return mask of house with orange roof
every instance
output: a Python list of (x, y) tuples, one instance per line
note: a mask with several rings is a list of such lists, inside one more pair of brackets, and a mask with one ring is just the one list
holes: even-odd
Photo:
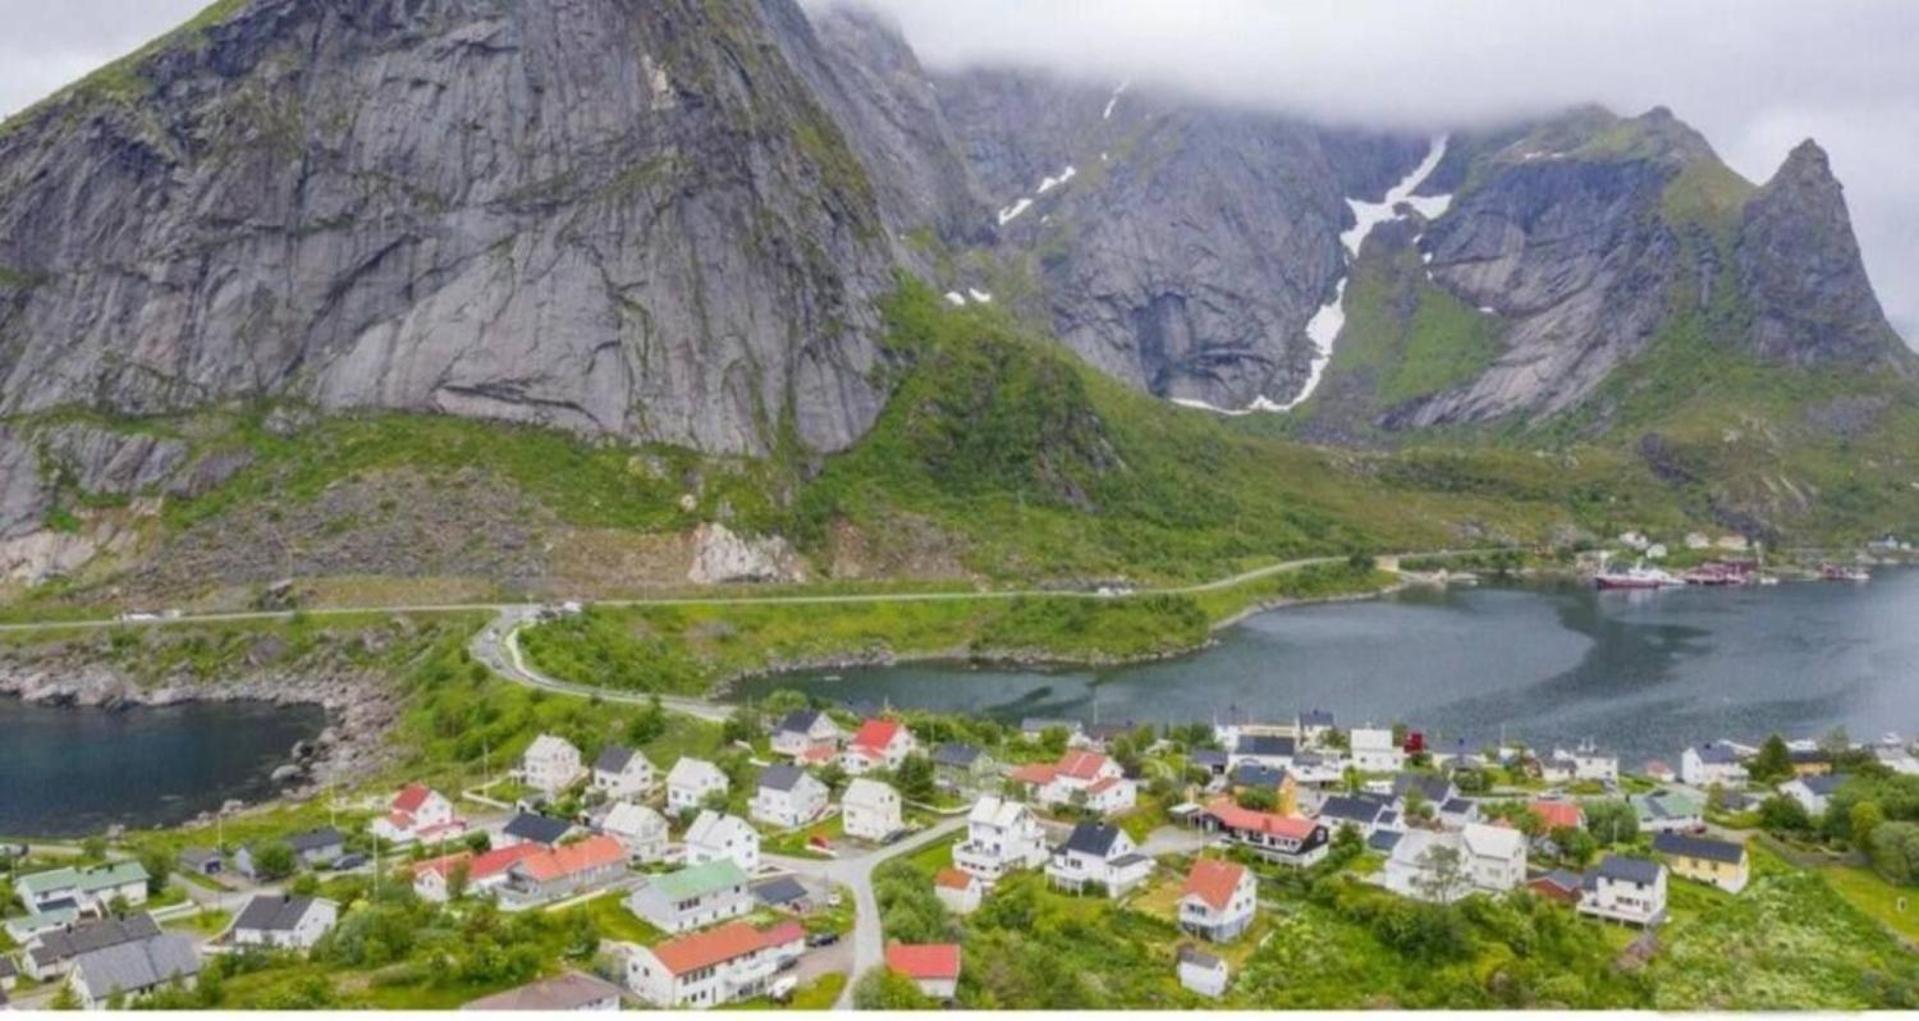
[(957, 868), (949, 867), (939, 871), (933, 880), (936, 897), (954, 914), (963, 916), (971, 913), (979, 908), (985, 889), (985, 883), (976, 876)]
[(394, 844), (432, 843), (463, 835), (469, 826), (465, 820), (457, 817), (452, 803), (444, 796), (423, 784), (413, 783), (402, 788), (389, 803), (387, 815), (373, 820), (370, 829), (375, 836)]
[(1579, 802), (1556, 798), (1540, 798), (1530, 802), (1529, 809), (1542, 820), (1546, 833), (1550, 834), (1560, 829), (1578, 829), (1584, 826), (1585, 818)]
[(1031, 788), (1033, 800), (1046, 807), (1078, 805), (1101, 814), (1112, 814), (1129, 810), (1135, 806), (1137, 799), (1137, 784), (1125, 777), (1118, 763), (1100, 752), (1085, 750), (1068, 750), (1056, 764), (1037, 763), (1019, 767), (1010, 774), (1010, 779)]
[(1255, 916), (1257, 903), (1257, 882), (1250, 870), (1239, 864), (1216, 859), (1200, 858), (1195, 861), (1185, 881), (1178, 904), (1178, 924), (1186, 931), (1215, 942), (1228, 942), (1238, 937), (1250, 926)]
[(663, 1009), (708, 1008), (761, 995), (787, 962), (797, 960), (804, 952), (805, 929), (791, 920), (762, 930), (742, 921), (736, 921), (646, 947), (630, 946), (625, 949), (624, 984), (648, 1006)]
[(886, 948), (886, 963), (889, 970), (913, 982), (922, 994), (939, 1001), (951, 1001), (956, 995), (961, 969), (961, 948), (956, 944), (915, 944), (893, 943)]
[(1323, 823), (1304, 817), (1261, 812), (1240, 807), (1231, 798), (1221, 797), (1208, 804), (1199, 817), (1200, 825), (1274, 863), (1297, 867), (1311, 866), (1325, 857), (1330, 843), (1328, 827)]
[(625, 846), (613, 837), (601, 833), (574, 844), (563, 845), (523, 859), (509, 868), (509, 879), (499, 888), (501, 906), (510, 910), (535, 906), (602, 886), (624, 874), (628, 858)]
[(856, 776), (878, 769), (897, 769), (916, 748), (916, 742), (909, 729), (898, 719), (875, 718), (866, 720), (848, 742), (840, 757), (841, 764), (848, 774)]
[(547, 849), (538, 844), (521, 843), (475, 855), (470, 852), (462, 852), (425, 861), (413, 866), (413, 883), (416, 893), (424, 900), (443, 903), (451, 899), (454, 874), (464, 869), (467, 894), (481, 894), (490, 892), (507, 883), (510, 868), (523, 860), (543, 852)]

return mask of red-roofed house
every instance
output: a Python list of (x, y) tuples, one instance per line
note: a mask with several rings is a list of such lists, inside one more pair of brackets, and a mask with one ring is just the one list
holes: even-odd
[(1273, 862), (1298, 867), (1310, 866), (1323, 858), (1330, 843), (1326, 825), (1304, 817), (1272, 814), (1241, 808), (1229, 798), (1219, 798), (1207, 805), (1200, 817), (1201, 826), (1224, 834), (1232, 841)]
[(889, 970), (914, 982), (923, 994), (934, 999), (945, 1001), (955, 998), (961, 969), (961, 948), (956, 944), (911, 944), (893, 943), (886, 948), (886, 962)]
[(388, 814), (373, 821), (371, 829), (375, 836), (396, 844), (431, 843), (462, 835), (467, 829), (466, 821), (456, 817), (452, 803), (441, 794), (422, 784), (414, 783), (402, 788), (390, 802)]
[(465, 867), (467, 893), (478, 893), (496, 889), (507, 882), (510, 869), (521, 861), (546, 851), (542, 845), (526, 843), (493, 850), (476, 856), (469, 852), (462, 852), (422, 862), (413, 867), (415, 892), (424, 899), (443, 903), (451, 898), (450, 879), (461, 866)]
[(896, 769), (917, 746), (910, 731), (902, 722), (892, 719), (874, 718), (865, 721), (848, 743), (840, 758), (843, 767), (850, 775), (860, 775), (875, 769)]
[(941, 869), (934, 879), (934, 888), (937, 897), (949, 910), (958, 915), (970, 914), (979, 907), (984, 891), (985, 884), (978, 877), (956, 868)]
[(804, 928), (791, 920), (765, 930), (737, 921), (647, 947), (633, 946), (626, 951), (625, 985), (650, 1006), (666, 1009), (711, 1007), (760, 995), (785, 962), (798, 958), (804, 951)]
[(576, 843), (557, 847), (523, 859), (510, 868), (510, 878), (500, 889), (500, 900), (503, 908), (522, 908), (554, 900), (602, 885), (624, 874), (627, 862), (626, 848), (616, 838), (601, 834)]
[(1195, 860), (1184, 885), (1178, 905), (1179, 924), (1184, 930), (1216, 942), (1230, 942), (1244, 932), (1254, 918), (1257, 901), (1257, 882), (1251, 871), (1240, 865), (1215, 859), (1202, 858)]
[(1118, 764), (1103, 754), (1085, 750), (1070, 750), (1055, 764), (1034, 764), (1021, 767), (1011, 772), (1011, 779), (1031, 787), (1033, 798), (1043, 806), (1051, 807), (1078, 803), (1103, 815), (1130, 810), (1137, 802), (1137, 785), (1125, 777)]
[(1557, 799), (1535, 799), (1529, 806), (1530, 810), (1542, 820), (1548, 834), (1562, 828), (1578, 829), (1584, 825), (1584, 816), (1582, 808), (1577, 802)]

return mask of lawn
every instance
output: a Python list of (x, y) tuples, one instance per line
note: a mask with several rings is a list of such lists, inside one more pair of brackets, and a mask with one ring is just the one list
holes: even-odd
[(794, 857), (822, 859), (830, 857), (811, 848), (810, 842), (815, 838), (823, 839), (836, 848), (846, 841), (843, 816), (837, 812), (829, 817), (802, 828), (781, 833), (764, 841), (762, 846), (764, 852)]
[(668, 938), (667, 934), (635, 915), (625, 907), (623, 894), (616, 892), (599, 897), (561, 913), (569, 917), (578, 914), (584, 914), (604, 939), (650, 946)]
[(1919, 903), (1913, 903), (1914, 891), (1891, 884), (1869, 868), (1841, 865), (1826, 865), (1818, 871), (1836, 891), (1855, 907), (1881, 922), (1908, 940), (1919, 941)]

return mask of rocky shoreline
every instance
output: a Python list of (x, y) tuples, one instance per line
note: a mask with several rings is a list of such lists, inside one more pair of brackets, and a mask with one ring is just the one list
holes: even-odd
[(282, 786), (280, 798), (307, 798), (328, 786), (356, 781), (379, 771), (390, 762), (395, 752), (386, 738), (400, 714), (391, 684), (370, 672), (318, 675), (308, 672), (262, 671), (231, 680), (143, 684), (114, 666), (99, 662), (76, 662), (73, 656), (44, 656), (25, 661), (0, 657), (0, 696), (48, 706), (117, 710), (160, 707), (196, 702), (257, 702), (285, 706), (317, 706), (325, 711), (327, 724), (313, 739), (300, 741), (287, 750), (287, 761), (273, 772), (273, 780)]

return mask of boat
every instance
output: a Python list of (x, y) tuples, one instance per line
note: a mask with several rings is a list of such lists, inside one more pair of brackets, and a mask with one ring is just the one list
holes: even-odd
[(1594, 575), (1594, 583), (1598, 589), (1654, 589), (1678, 586), (1685, 583), (1665, 570), (1637, 565), (1624, 570), (1606, 570)]
[(1826, 581), (1840, 581), (1861, 583), (1870, 581), (1870, 573), (1865, 568), (1861, 567), (1825, 563), (1820, 566), (1820, 576)]

